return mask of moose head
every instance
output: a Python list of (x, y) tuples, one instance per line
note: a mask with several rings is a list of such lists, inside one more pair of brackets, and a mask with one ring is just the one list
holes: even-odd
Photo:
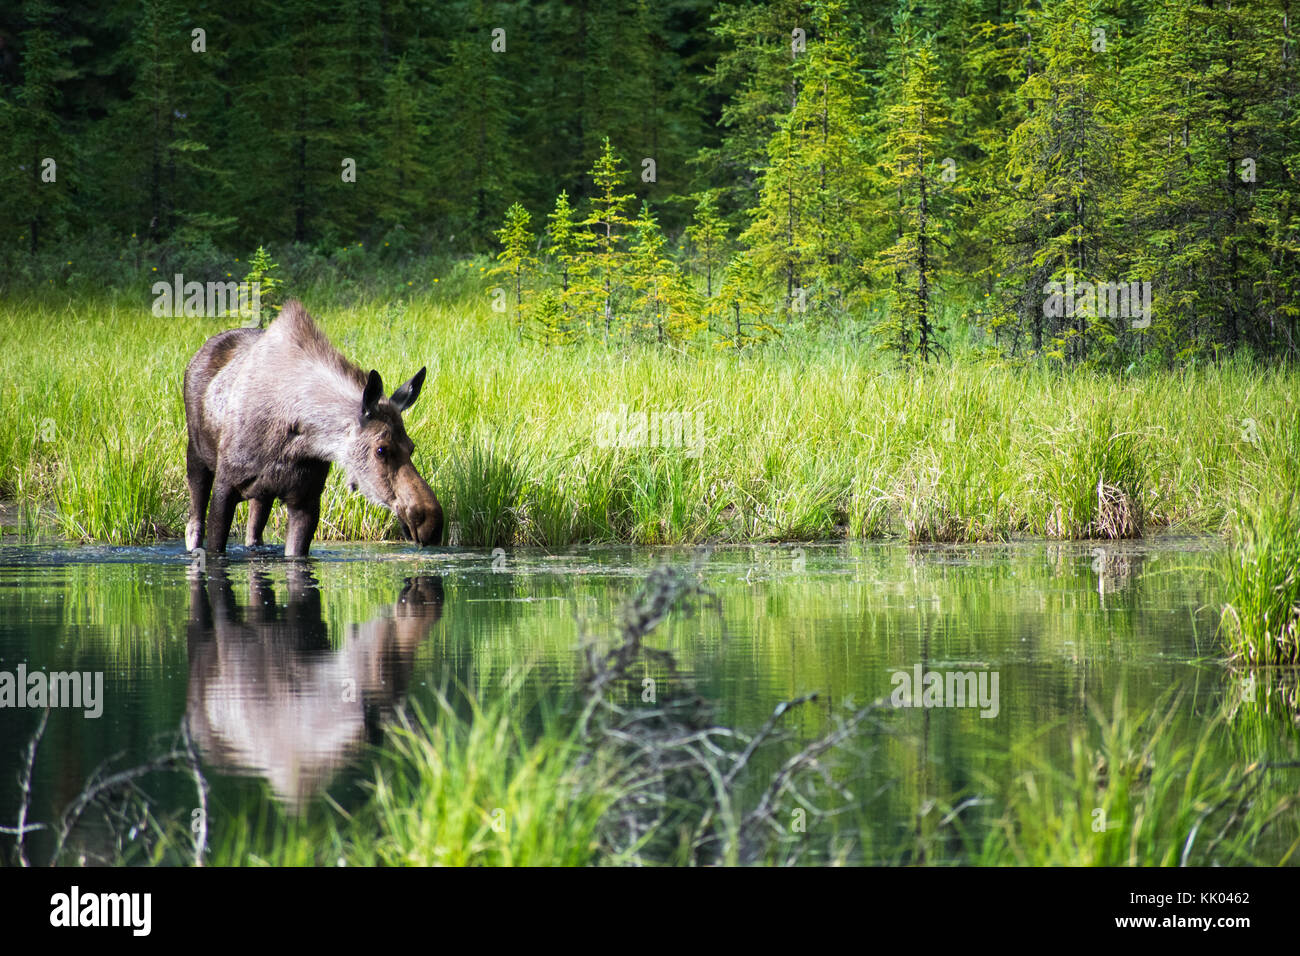
[(387, 508), (396, 515), (406, 536), (421, 545), (438, 544), (441, 538), (443, 522), (442, 506), (428, 484), (415, 468), (412, 459), (415, 448), (404, 427), (402, 415), (418, 399), (427, 371), (422, 368), (389, 397), (385, 397), (381, 375), (373, 369), (369, 372), (353, 432), (345, 456), (340, 460), (352, 490), (359, 491), (373, 502)]

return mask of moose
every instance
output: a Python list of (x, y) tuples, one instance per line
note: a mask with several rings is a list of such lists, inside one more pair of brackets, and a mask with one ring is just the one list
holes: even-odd
[(323, 614), (320, 582), (306, 563), (294, 561), (285, 570), (286, 591), (278, 592), (264, 568), (248, 566), (246, 605), (236, 600), (236, 585), (228, 568), (211, 566), (207, 574), (189, 573), (190, 610), (187, 634), (189, 677), (186, 714), (195, 745), (207, 764), (235, 773), (265, 777), (278, 797), (291, 811), (298, 812), (365, 743), (382, 743), (382, 726), (403, 704), (414, 672), (417, 652), (442, 617), (445, 597), (440, 576), (406, 577), (398, 600), (367, 621), (348, 625), (346, 639), (336, 650)]
[(319, 521), (320, 499), (332, 462), (344, 469), (350, 488), (395, 513), (406, 536), (423, 546), (441, 542), (443, 511), (437, 497), (412, 464), (413, 445), (404, 428), (401, 415), (418, 399), (427, 372), (424, 367), (387, 398), (378, 371), (363, 372), (329, 342), (298, 300), (289, 300), (266, 330), (239, 327), (210, 337), (190, 361), (183, 380), (188, 439), (186, 466), (192, 509), (185, 533), (187, 550), (201, 548), (207, 528), (209, 552), (224, 553), (237, 502), (249, 501), (246, 545), (258, 547), (275, 498), (284, 501), (289, 517), (285, 556), (306, 556)]

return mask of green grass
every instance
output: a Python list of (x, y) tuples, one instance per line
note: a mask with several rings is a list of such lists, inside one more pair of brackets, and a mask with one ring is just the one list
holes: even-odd
[(1224, 597), (1220, 625), (1231, 654), (1245, 666), (1300, 665), (1300, 413), (1291, 397), (1291, 412), (1274, 430), (1250, 436), (1262, 451), (1248, 469), (1231, 522), (1231, 543), (1219, 561), (1219, 584)]
[[(813, 339), (800, 333), (740, 354), (584, 343), (560, 349), (514, 341), (512, 330), (463, 277), (399, 304), (372, 302), (342, 307), (306, 291), (307, 304), (346, 355), (398, 382), (426, 363), (431, 375), (408, 419), (420, 467), (444, 503), (454, 540), (468, 546), (621, 541), (643, 544), (897, 536), (917, 541), (995, 540), (1024, 534), (1066, 538), (1131, 536), (1164, 529), (1217, 533), (1228, 528), (1244, 485), (1283, 486), (1290, 451), (1276, 438), (1294, 424), (1298, 373), (1235, 360), (1176, 371), (1115, 375), (1053, 366), (986, 364), (967, 351), (941, 366), (903, 372), (844, 338)], [(53, 511), (66, 538), (125, 543), (180, 536), (185, 518), (183, 368), (200, 343), (229, 323), (218, 320), (153, 317), (146, 307), (29, 299), (0, 302), (0, 401), (0, 497)], [(601, 447), (596, 417), (620, 409), (703, 414), (704, 441), (698, 458), (682, 447)], [(320, 537), (378, 540), (397, 536), (392, 516), (347, 491), (336, 469), (324, 494)], [(268, 535), (283, 535), (284, 513), (277, 507)]]
[(1260, 760), (1224, 762), (1216, 751), (1227, 737), (1224, 714), (1197, 721), (1195, 728), (1175, 725), (1176, 707), (1143, 715), (1128, 715), (1118, 694), (1111, 716), (1092, 708), (1098, 741), (1082, 731), (1072, 738), (1071, 761), (1067, 769), (1032, 763), (1003, 787), (993, 825), (982, 833), (965, 832), (975, 865), (1087, 866), (1278, 865), (1293, 859), (1300, 844), (1300, 818), (1296, 815), (1295, 767)]
[(1269, 498), (1244, 508), (1236, 522), (1232, 544), (1221, 560), (1221, 577), (1226, 595), (1221, 622), (1231, 654), (1250, 665), (1300, 665), (1300, 499), (1293, 488), (1288, 498)]

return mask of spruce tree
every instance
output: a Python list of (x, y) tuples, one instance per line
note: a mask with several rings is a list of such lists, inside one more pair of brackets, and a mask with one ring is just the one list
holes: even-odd
[(1119, 55), (1113, 25), (1105, 49), (1094, 49), (1098, 25), (1087, 0), (1061, 0), (1024, 14), (1033, 68), (1015, 91), (1016, 106), (1024, 118), (1008, 135), (1006, 175), (1014, 186), (1000, 197), (992, 224), (1000, 232), (997, 256), (1003, 279), (992, 327), (1010, 335), (1013, 351), (1026, 335), (1033, 351), (1076, 362), (1088, 357), (1090, 341), (1114, 335), (1113, 324), (1067, 302), (1063, 309), (1051, 307), (1051, 283), (1118, 281), (1122, 264), (1116, 261), (1113, 208), (1122, 171), (1115, 161), (1119, 148), (1116, 63)]
[(583, 223), (593, 234), (592, 251), (589, 257), (594, 280), (600, 287), (600, 305), (604, 339), (608, 344), (611, 334), (616, 298), (626, 262), (626, 229), (633, 224), (624, 211), (635, 196), (622, 192), (625, 176), (623, 164), (607, 137), (603, 140), (601, 152), (590, 172), (593, 184), (593, 193), (590, 200), (590, 211)]
[(725, 257), (727, 234), (726, 225), (718, 215), (714, 190), (706, 190), (696, 194), (696, 206), (693, 223), (685, 231), (694, 248), (694, 258), (698, 268), (704, 273), (706, 284), (706, 297), (712, 298), (713, 293), (714, 277)]
[(785, 309), (798, 309), (806, 299), (805, 286), (815, 286), (817, 304), (824, 307), (833, 299), (842, 303), (859, 283), (860, 239), (866, 186), (860, 116), (864, 93), (854, 51), (850, 18), (840, 0), (816, 0), (808, 17), (815, 30), (794, 70), (798, 91), (792, 110), (778, 120), (778, 130), (770, 141), (759, 203), (741, 240), (754, 250), (757, 265), (785, 287)]
[(943, 109), (936, 59), (928, 46), (917, 47), (906, 67), (901, 93), (885, 112), (886, 132), (879, 166), (881, 191), (889, 202), (897, 196), (897, 208), (894, 214), (896, 240), (877, 254), (872, 268), (890, 283), (892, 295), (887, 318), (876, 328), (884, 346), (897, 349), (903, 356), (915, 355), (925, 362), (939, 350), (933, 296), (947, 231), (941, 157), (947, 122)]
[(61, 96), (58, 83), (68, 75), (66, 42), (57, 29), (59, 8), (45, 0), (32, 0), (24, 5), (26, 28), (21, 34), (20, 84), (1, 116), (0, 132), (5, 133), (0, 148), (0, 220), (4, 224), (7, 240), (13, 240), (15, 228), (25, 234), (30, 253), (36, 253), (46, 235), (62, 224), (70, 210), (69, 185), (77, 171), (70, 145), (60, 125), (58, 112)]
[(628, 263), (630, 282), (635, 298), (633, 308), (639, 308), (643, 320), (642, 328), (650, 332), (659, 345), (684, 341), (706, 326), (699, 317), (688, 285), (684, 280), (677, 265), (666, 252), (667, 242), (647, 202), (643, 202), (640, 214), (633, 224), (635, 231), (629, 250)]
[(706, 314), (717, 338), (714, 346), (739, 350), (756, 343), (764, 341), (776, 335), (776, 330), (766, 319), (763, 276), (750, 252), (740, 252), (730, 259), (717, 294), (707, 303)]
[(506, 212), (503, 226), (494, 232), (503, 247), (496, 259), (502, 264), (493, 268), (489, 274), (507, 276), (513, 287), (514, 299), (514, 320), (520, 341), (522, 342), (524, 325), (524, 290), (526, 277), (537, 267), (537, 260), (533, 254), (536, 238), (529, 229), (531, 215), (518, 203), (513, 203)]

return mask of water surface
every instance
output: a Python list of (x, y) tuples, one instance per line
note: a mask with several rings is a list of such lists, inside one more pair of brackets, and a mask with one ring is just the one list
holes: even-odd
[[(956, 675), (996, 685), (996, 697), (899, 709), (887, 733), (869, 731), (837, 770), (853, 787), (875, 847), (899, 847), (928, 804), (978, 794), (1035, 760), (1068, 767), (1070, 736), (1091, 726), (1090, 705), (1110, 711), (1117, 696), (1132, 715), (1175, 701), (1182, 714), (1211, 716), (1242, 697), (1242, 676), (1216, 659), (1212, 539), (1167, 538), (1119, 545), (1031, 543), (916, 548), (896, 543), (737, 547), (712, 550), (584, 546), (556, 555), (533, 550), (495, 552), (320, 543), (307, 562), (240, 548), (199, 571), (178, 546), (126, 548), (20, 545), (0, 547), (0, 671), (103, 673), (102, 714), (67, 707), (52, 710), (35, 765), (29, 817), (46, 822), (71, 801), (104, 760), (119, 766), (162, 752), (186, 721), (219, 807), (292, 814), (324, 796), (344, 806), (362, 799), (367, 756), (395, 715), (416, 705), (431, 713), (436, 688), (464, 686), (490, 693), (524, 664), (531, 695), (559, 697), (580, 673), (579, 634), (612, 635), (622, 605), (656, 564), (700, 564), (700, 581), (720, 598), (721, 612), (673, 613), (651, 639), (677, 656), (679, 678), (647, 669), (662, 696), (692, 688), (717, 703), (719, 720), (752, 731), (783, 701), (815, 690), (819, 698), (790, 714), (791, 747), (829, 729), (848, 706), (883, 697), (925, 703), (898, 675)], [(22, 798), (15, 782), (41, 712), (16, 706), (0, 711), (0, 821), (13, 822)], [(1224, 746), (1223, 760), (1250, 746), (1275, 759), (1296, 759), (1295, 724), (1286, 718), (1264, 723), (1264, 736)], [(194, 789), (172, 774), (149, 783), (163, 810), (191, 807)], [(80, 838), (88, 863), (114, 848), (96, 845), (93, 830)], [(868, 861), (899, 857), (867, 848)], [(33, 835), (33, 857), (39, 859), (44, 834)]]

